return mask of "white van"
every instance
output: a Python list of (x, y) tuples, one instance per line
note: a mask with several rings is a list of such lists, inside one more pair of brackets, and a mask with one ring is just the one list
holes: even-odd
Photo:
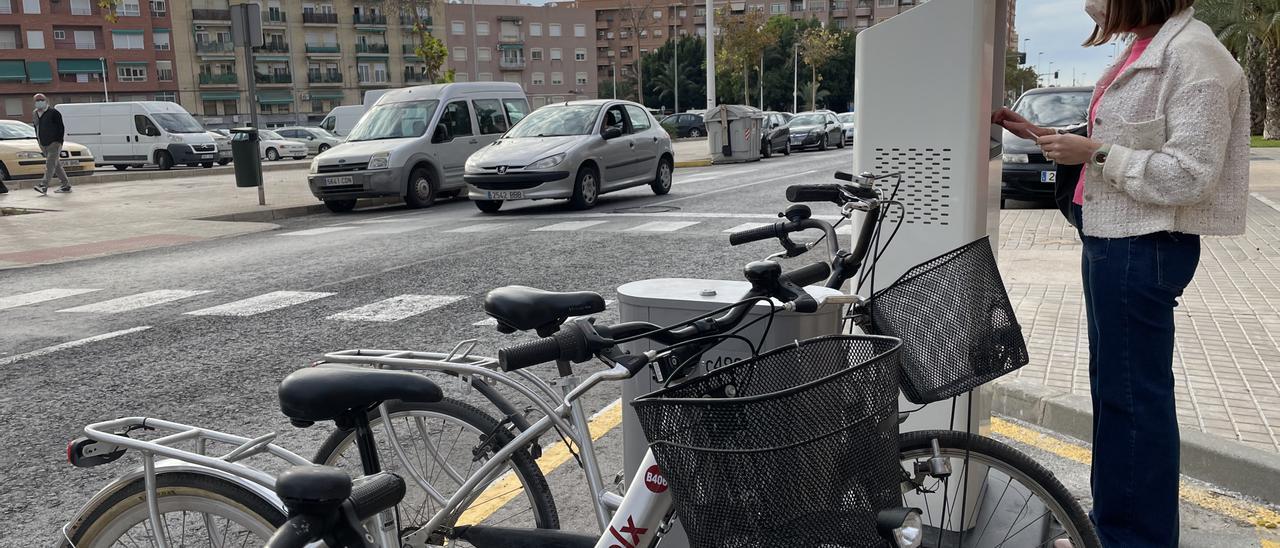
[(387, 91), (363, 117), (341, 146), (330, 149), (313, 160), (308, 180), (313, 194), (335, 212), (351, 211), (359, 198), (401, 196), (410, 207), (427, 207), (439, 196), (456, 196), (466, 190), (463, 174), (464, 163), (472, 153), (496, 140), (529, 112), (528, 102), (520, 84), (504, 82), (469, 82), (418, 86)]
[(216, 142), (197, 121), (180, 105), (166, 101), (140, 101), (135, 102), (81, 103), (64, 103), (57, 106), (63, 116), (67, 140), (83, 144), (92, 151), (99, 165), (111, 165), (121, 171), (131, 166), (156, 165), (164, 171), (178, 164), (211, 167), (219, 160)]
[(322, 121), (318, 126), (334, 134), (345, 138), (356, 125), (366, 110), (364, 105), (348, 105), (335, 107)]

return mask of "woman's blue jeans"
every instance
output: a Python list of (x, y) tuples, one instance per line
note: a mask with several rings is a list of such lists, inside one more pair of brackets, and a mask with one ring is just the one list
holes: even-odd
[[(1200, 254), (1199, 235), (1162, 232), (1127, 238), (1096, 238), (1080, 233), (1083, 244), (1082, 270), (1088, 328), (1089, 366), (1093, 412), (1092, 487), (1094, 502), (1090, 515), (1105, 548), (1176, 547), (1178, 543), (1179, 432), (1174, 397), (1173, 359), (1175, 326), (1173, 312), (1178, 298), (1195, 274)], [(1079, 205), (1072, 208), (1079, 228), (1084, 226)]]

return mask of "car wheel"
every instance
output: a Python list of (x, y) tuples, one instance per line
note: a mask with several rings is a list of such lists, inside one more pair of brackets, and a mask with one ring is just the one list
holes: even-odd
[(766, 141), (762, 150), (762, 154), (764, 158), (768, 158), (772, 157), (772, 144), (770, 141)]
[(357, 203), (357, 199), (333, 199), (324, 201), (325, 206), (332, 212), (337, 213), (344, 213), (352, 211)]
[(828, 144), (827, 140), (827, 136), (824, 134), (820, 139), (817, 149), (819, 151), (826, 151)]
[(280, 154), (273, 148), (268, 148), (265, 155), (267, 160), (272, 161), (278, 161), (280, 158)]
[(589, 209), (595, 206), (598, 200), (600, 186), (598, 173), (594, 167), (588, 166), (583, 166), (579, 171), (575, 184), (574, 190), (570, 201), (572, 208), (581, 210)]
[(473, 202), (480, 211), (484, 213), (497, 213), (503, 204), (503, 200), (474, 200)]
[(655, 195), (664, 195), (670, 192), (672, 186), (673, 176), (673, 165), (671, 159), (664, 157), (660, 159), (655, 179), (651, 183), (651, 187)]
[(788, 156), (791, 155), (791, 145), (789, 137), (788, 140), (784, 146), (783, 153), (784, 156)]
[(171, 156), (167, 151), (161, 151), (157, 153), (157, 158), (156, 162), (160, 170), (168, 170), (172, 168), (174, 164), (173, 158)]
[(434, 203), (437, 190), (437, 185), (431, 172), (428, 168), (420, 166), (414, 169), (409, 176), (407, 191), (405, 197), (406, 204), (411, 208), (417, 208), (430, 207)]
[(119, 171), (123, 171), (127, 170), (130, 166), (129, 165), (121, 164), (116, 164), (112, 166)]
[(322, 154), (327, 151), (330, 147), (329, 145), (325, 144), (321, 144), (318, 148), (318, 154)]
[(231, 162), (231, 159), (221, 159), (216, 163), (221, 166), (225, 166)]
[(201, 167), (206, 168), (212, 168), (214, 164), (213, 162), (203, 162), (205, 163), (201, 163)]
[(703, 136), (703, 131), (696, 127), (690, 129), (687, 134), (688, 137), (693, 138), (698, 138)]
[(845, 147), (845, 142), (843, 134), (841, 134), (839, 138), (837, 140), (837, 148), (842, 149)]

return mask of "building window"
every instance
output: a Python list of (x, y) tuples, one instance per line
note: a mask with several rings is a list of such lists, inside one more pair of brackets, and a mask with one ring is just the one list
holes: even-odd
[(467, 49), (464, 47), (455, 47), (453, 50), (453, 59), (456, 61), (467, 61)]
[(24, 115), (23, 102), (22, 98), (5, 98), (5, 114), (8, 116), (20, 116)]
[(140, 8), (138, 0), (122, 0), (121, 3), (117, 4), (116, 13), (119, 16), (140, 16)]
[(656, 37), (662, 37), (664, 32), (660, 29), (655, 29), (653, 32), (653, 36)]
[(654, 10), (653, 13), (653, 19), (662, 19), (663, 13), (661, 10)]
[(218, 101), (204, 100), (202, 103), (202, 114), (205, 116), (218, 116), (218, 107), (219, 103)]
[(582, 48), (577, 48), (575, 51), (575, 61), (585, 61), (587, 54), (586, 49)]
[(167, 10), (166, 0), (150, 0), (150, 10), (153, 16), (161, 17), (166, 14)]
[(678, 17), (682, 19), (687, 17), (687, 10), (682, 8), (683, 9), (680, 9), (678, 13)]
[(166, 32), (158, 32), (153, 35), (154, 45), (156, 50), (166, 51), (171, 49), (170, 40), (170, 34)]
[(588, 77), (586, 72), (576, 72), (576, 84), (580, 86), (587, 85), (588, 83)]
[(91, 5), (89, 0), (71, 0), (71, 15), (92, 15)]
[(778, 3), (773, 3), (770, 7), (770, 14), (783, 14), (786, 12), (784, 4)]
[(144, 49), (144, 44), (143, 35), (139, 34), (129, 34), (113, 32), (112, 35), (114, 49)]
[(530, 23), (529, 31), (531, 36), (537, 37), (542, 36), (542, 23)]
[(550, 48), (550, 61), (557, 61), (562, 60), (562, 48)]
[(477, 36), (488, 36), (490, 32), (489, 23), (486, 21), (480, 21), (476, 22), (475, 21), (476, 33)]
[(23, 0), (23, 10), (24, 14), (41, 14), (41, 7), (40, 0)]
[(35, 30), (37, 31), (26, 31), (26, 48), (33, 49), (45, 49), (44, 35), (42, 31)]
[(156, 62), (157, 72), (157, 77), (159, 81), (173, 81), (172, 61), (164, 60)]
[(897, 0), (878, 0), (877, 4), (879, 8), (880, 7), (885, 7), (885, 8), (897, 6)]
[(561, 24), (557, 23), (550, 23), (549, 26), (549, 37), (561, 37)]
[(533, 48), (530, 52), (530, 56), (531, 60), (535, 61), (539, 61), (543, 60), (543, 50), (540, 48)]
[(141, 65), (124, 65), (122, 66), (117, 66), (117, 81), (122, 82), (146, 82), (146, 67)]
[(176, 93), (174, 92), (157, 92), (154, 96), (154, 100), (157, 101), (177, 102)]
[(545, 84), (545, 74), (542, 72), (534, 72), (532, 75), (531, 84), (540, 86)]
[(563, 72), (551, 72), (550, 83), (552, 85), (563, 85)]
[(465, 34), (465, 22), (456, 20), (451, 22), (451, 34), (456, 35), (461, 35)]
[(491, 52), (490, 48), (485, 47), (477, 48), (477, 60), (483, 62), (491, 61)]
[(54, 40), (57, 41), (66, 39), (65, 30), (54, 30), (53, 32)]
[(699, 7), (695, 8), (695, 17), (703, 17), (707, 14), (706, 13), (705, 7)]
[(512, 83), (517, 83), (517, 84), (521, 83), (520, 73), (509, 72), (509, 73), (504, 74), (504, 81)]
[(455, 73), (454, 82), (466, 82), (470, 81), (469, 78), (469, 74), (464, 72)]
[(586, 26), (583, 24), (574, 24), (574, 37), (586, 37)]
[(492, 73), (484, 72), (478, 73), (478, 81), (493, 81)]
[(76, 29), (73, 33), (75, 49), (82, 50), (86, 50), (97, 49), (96, 42), (96, 37), (94, 32), (90, 30), (81, 31)]
[(361, 63), (357, 65), (357, 77), (359, 82), (370, 82), (370, 65), (366, 63)]

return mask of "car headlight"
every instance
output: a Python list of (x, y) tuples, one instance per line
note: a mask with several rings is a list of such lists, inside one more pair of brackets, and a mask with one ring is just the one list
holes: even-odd
[(565, 159), (566, 155), (565, 153), (559, 153), (536, 161), (528, 165), (525, 169), (534, 170), (548, 169), (561, 163)]
[(1025, 164), (1029, 162), (1028, 154), (1009, 154), (1007, 153), (1002, 155), (1002, 160), (1004, 163), (1019, 164)]
[(464, 164), (464, 172), (475, 172), (479, 171), (477, 163), (475, 160), (475, 155), (473, 155), (468, 157), (468, 158)]
[(179, 135), (174, 134), (170, 134), (170, 141), (176, 143), (181, 143), (185, 142), (185, 139)]
[(389, 160), (389, 153), (385, 152), (378, 153), (370, 157), (368, 169), (372, 170), (377, 169), (383, 169), (387, 168)]
[(43, 159), (44, 155), (40, 152), (28, 151), (21, 151), (17, 153), (17, 159)]
[(310, 164), (309, 171), (310, 174), (314, 174), (318, 172), (319, 162), (319, 156), (316, 156)]

